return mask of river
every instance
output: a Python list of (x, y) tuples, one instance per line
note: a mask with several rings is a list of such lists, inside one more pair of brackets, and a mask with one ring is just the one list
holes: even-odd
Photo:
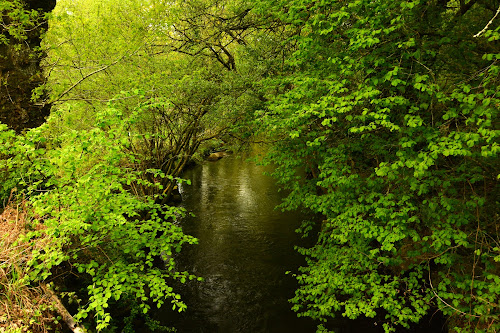
[[(304, 260), (294, 249), (294, 245), (305, 242), (294, 232), (304, 217), (297, 213), (283, 212), (275, 209), (283, 197), (272, 178), (262, 174), (267, 169), (231, 155), (216, 162), (207, 162), (186, 172), (184, 178), (191, 180), (192, 185), (182, 185), (183, 206), (196, 216), (187, 216), (181, 221), (184, 232), (199, 238), (199, 244), (185, 247), (177, 258), (179, 270), (187, 270), (205, 279), (202, 283), (194, 281), (175, 286), (189, 307), (184, 313), (177, 314), (162, 309), (154, 315), (165, 325), (174, 326), (180, 333), (214, 332), (225, 333), (244, 332), (281, 333), (288, 332), (314, 333), (317, 325), (307, 318), (298, 318), (288, 302), (297, 286), (295, 279), (286, 271), (296, 272)], [(373, 322), (340, 320), (334, 324), (338, 333), (351, 332), (382, 332), (381, 325), (376, 326)], [(441, 332), (428, 327), (414, 332)]]

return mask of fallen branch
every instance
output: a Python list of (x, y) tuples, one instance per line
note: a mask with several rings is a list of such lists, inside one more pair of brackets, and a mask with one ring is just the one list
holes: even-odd
[(86, 329), (78, 325), (72, 316), (62, 303), (58, 296), (45, 284), (41, 284), (41, 286), (46, 293), (50, 296), (53, 303), (56, 309), (61, 316), (63, 320), (74, 333), (87, 333)]

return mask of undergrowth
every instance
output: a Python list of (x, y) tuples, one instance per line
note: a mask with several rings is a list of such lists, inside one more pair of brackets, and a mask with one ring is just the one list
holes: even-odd
[[(27, 276), (29, 272), (29, 263), (32, 258), (33, 249), (42, 250), (45, 244), (49, 242), (48, 237), (28, 240), (22, 238), (31, 228), (27, 210), (27, 204), (24, 200), (17, 204), (10, 203), (0, 215), (0, 332), (4, 333), (24, 332), (43, 333), (60, 329), (50, 297), (40, 285), (31, 285), (28, 281)], [(36, 228), (42, 228), (41, 224)]]

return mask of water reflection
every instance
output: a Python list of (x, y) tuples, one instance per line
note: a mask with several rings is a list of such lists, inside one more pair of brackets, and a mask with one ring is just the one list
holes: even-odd
[(182, 223), (185, 232), (199, 238), (199, 245), (184, 248), (178, 260), (180, 269), (190, 271), (205, 278), (203, 283), (187, 283), (181, 290), (189, 309), (184, 313), (176, 316), (164, 314), (165, 318), (181, 332), (315, 332), (315, 325), (306, 318), (297, 318), (288, 301), (296, 287), (294, 278), (284, 273), (289, 270), (295, 271), (303, 260), (292, 247), (301, 241), (294, 231), (302, 218), (296, 214), (284, 213), (273, 208), (281, 202), (281, 196), (271, 178), (262, 174), (264, 169), (251, 163), (247, 163), (236, 157), (231, 156), (214, 163), (208, 162), (189, 171), (184, 177), (191, 179), (192, 185), (182, 187), (184, 206), (197, 216), (185, 218)]
[[(205, 278), (204, 282), (192, 282), (174, 286), (188, 305), (188, 311), (179, 314), (163, 309), (155, 315), (163, 324), (176, 327), (180, 333), (195, 332), (218, 332), (222, 333), (247, 332), (277, 333), (286, 332), (311, 333), (316, 331), (316, 325), (307, 318), (298, 318), (291, 308), (288, 299), (292, 298), (297, 285), (293, 276), (285, 275), (286, 271), (296, 271), (304, 259), (292, 248), (303, 241), (294, 231), (299, 225), (303, 217), (295, 213), (284, 213), (273, 208), (281, 202), (282, 195), (277, 191), (275, 183), (270, 177), (263, 175), (264, 168), (231, 156), (216, 162), (208, 162), (189, 171), (184, 177), (192, 180), (192, 186), (182, 186), (181, 191), (184, 199), (183, 206), (197, 216), (182, 219), (183, 231), (198, 238), (199, 245), (185, 247), (177, 259), (179, 270), (187, 270)], [(338, 333), (362, 332), (366, 333), (383, 332), (382, 325), (377, 325), (371, 320), (359, 321), (339, 320), (328, 325)], [(441, 332), (441, 324), (436, 320), (433, 329), (430, 324), (411, 332)]]

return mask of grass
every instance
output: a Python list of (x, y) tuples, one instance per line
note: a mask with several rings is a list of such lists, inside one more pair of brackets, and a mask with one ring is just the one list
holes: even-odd
[(0, 216), (0, 333), (28, 332), (37, 333), (53, 332), (59, 328), (50, 298), (39, 285), (32, 285), (27, 278), (30, 269), (29, 262), (32, 256), (31, 254), (34, 249), (41, 249), (47, 240), (42, 238), (27, 240), (22, 237), (28, 232), (31, 220), (28, 216), (26, 201), (18, 204), (10, 203)]

